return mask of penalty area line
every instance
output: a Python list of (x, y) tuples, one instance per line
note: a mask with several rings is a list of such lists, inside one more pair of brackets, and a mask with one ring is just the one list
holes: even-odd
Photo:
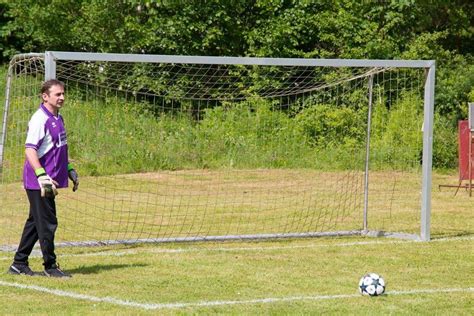
[[(334, 243), (325, 244), (313, 243), (302, 245), (272, 246), (250, 247), (202, 247), (180, 248), (173, 249), (167, 248), (147, 248), (143, 250), (139, 250), (135, 249), (118, 251), (114, 250), (110, 250), (88, 253), (66, 254), (61, 254), (61, 257), (118, 257), (146, 253), (164, 253), (175, 254), (194, 252), (228, 252), (251, 251), (293, 250), (293, 249), (316, 248), (345, 247), (393, 245), (400, 244), (411, 244), (415, 243), (428, 245), (432, 243), (466, 241), (474, 240), (474, 236), (467, 236), (465, 237), (453, 237), (434, 239), (429, 242), (425, 243), (415, 240), (378, 240), (358, 241)], [(35, 258), (41, 258), (42, 256), (40, 250), (34, 250), (30, 257)], [(11, 256), (7, 257), (0, 257), (0, 261), (8, 260), (12, 260)]]
[[(264, 246), (254, 247), (201, 247), (179, 248), (175, 249), (165, 248), (147, 248), (144, 250), (139, 250), (133, 249), (129, 250), (117, 251), (110, 250), (93, 253), (73, 254), (65, 254), (60, 256), (73, 257), (79, 256), (77, 257), (85, 256), (89, 257), (98, 256), (121, 256), (132, 255), (142, 253), (154, 253), (158, 254), (163, 253), (175, 254), (195, 252), (229, 252), (252, 251), (263, 251), (286, 250), (292, 250), (310, 248), (350, 247), (355, 246), (390, 245), (388, 244), (403, 244), (418, 243), (423, 244), (419, 241), (409, 240), (370, 240), (368, 241), (362, 241), (344, 242), (324, 244), (311, 243), (303, 245)], [(466, 237), (459, 237), (434, 239), (429, 242), (442, 242), (459, 241), (474, 240), (474, 236), (470, 236)]]
[[(319, 248), (342, 247), (362, 246), (404, 244), (409, 244), (416, 243), (429, 245), (431, 243), (466, 241), (474, 240), (474, 236), (468, 236), (464, 237), (453, 237), (434, 239), (429, 242), (425, 243), (419, 241), (409, 240), (378, 240), (360, 241), (320, 244), (313, 243), (302, 245), (269, 246), (251, 247), (204, 247), (178, 248), (174, 249), (166, 248), (147, 248), (143, 250), (138, 250), (134, 249), (118, 251), (114, 250), (108, 250), (89, 253), (67, 254), (61, 254), (61, 257), (87, 257), (104, 256), (117, 257), (129, 255), (133, 255), (143, 253), (164, 253), (175, 254), (195, 252), (228, 252), (251, 251), (262, 251), (287, 250), (309, 248)], [(30, 257), (34, 258), (42, 256), (39, 250), (35, 250)], [(12, 257), (0, 257), (0, 261), (7, 260), (12, 260)]]
[[(161, 303), (143, 303), (109, 297), (99, 297), (72, 292), (32, 285), (28, 285), (11, 282), (0, 281), (0, 286), (11, 287), (45, 293), (57, 296), (65, 297), (99, 303), (107, 303), (121, 306), (130, 307), (148, 310), (175, 309), (201, 307), (223, 306), (253, 304), (267, 304), (283, 302), (302, 301), (312, 301), (334, 299), (342, 299), (363, 297), (359, 294), (321, 295), (307, 296), (298, 296), (274, 298), (266, 298), (246, 300), (209, 301), (193, 302)], [(424, 294), (449, 293), (460, 292), (474, 292), (474, 288), (468, 288), (427, 289), (404, 291), (395, 291), (387, 292), (387, 295), (401, 295)]]

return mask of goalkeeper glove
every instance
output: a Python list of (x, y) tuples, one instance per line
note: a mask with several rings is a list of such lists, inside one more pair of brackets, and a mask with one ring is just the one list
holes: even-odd
[(58, 193), (56, 186), (58, 185), (58, 183), (50, 178), (46, 173), (44, 169), (45, 168), (39, 168), (35, 170), (35, 172), (40, 188), (42, 197), (50, 198), (54, 198)]
[(73, 183), (73, 192), (74, 192), (78, 189), (79, 183), (78, 176), (77, 172), (73, 169), (71, 165), (68, 165), (68, 174), (69, 178)]

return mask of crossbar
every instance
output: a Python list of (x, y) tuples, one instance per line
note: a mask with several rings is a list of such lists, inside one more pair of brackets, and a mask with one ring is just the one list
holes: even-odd
[(50, 54), (54, 60), (72, 60), (81, 61), (85, 60), (92, 61), (125, 62), (171, 63), (196, 64), (215, 64), (228, 65), (232, 64), (245, 65), (289, 66), (315, 66), (338, 67), (390, 67), (413, 68), (429, 68), (436, 62), (433, 60), (369, 60), (347, 59), (333, 59), (289, 58), (269, 58), (247, 57), (224, 57), (202, 56), (187, 56), (165, 55), (131, 54), (88, 53), (82, 52), (71, 52), (47, 51), (46, 54)]

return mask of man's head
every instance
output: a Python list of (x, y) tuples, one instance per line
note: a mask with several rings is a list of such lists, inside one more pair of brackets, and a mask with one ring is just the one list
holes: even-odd
[(64, 83), (60, 81), (55, 79), (51, 79), (43, 83), (41, 90), (41, 95), (43, 103), (48, 110), (54, 114), (57, 114), (58, 110), (61, 108), (64, 103)]

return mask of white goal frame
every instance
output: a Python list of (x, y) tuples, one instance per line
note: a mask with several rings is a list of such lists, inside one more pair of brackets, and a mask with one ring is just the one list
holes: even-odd
[[(35, 54), (44, 56), (45, 74), (45, 80), (56, 78), (56, 63), (61, 60), (78, 61), (90, 61), (144, 63), (178, 63), (201, 64), (230, 65), (290, 66), (325, 67), (379, 67), (420, 68), (425, 70), (423, 122), (423, 148), (421, 173), (422, 179), (420, 214), (420, 229), (419, 234), (411, 234), (370, 231), (367, 224), (368, 192), (368, 170), (365, 169), (363, 230), (357, 233), (351, 232), (341, 232), (337, 234), (327, 234), (323, 233), (311, 234), (306, 233), (298, 234), (285, 234), (262, 236), (225, 236), (221, 238), (213, 236), (191, 239), (197, 240), (245, 239), (256, 238), (297, 237), (335, 235), (352, 235), (357, 234), (361, 235), (394, 237), (425, 241), (430, 241), (431, 188), (432, 184), (432, 161), (435, 76), (435, 60), (368, 60), (346, 59), (319, 59), (231, 57), (189, 56), (154, 55), (126, 54), (91, 53), (48, 51), (43, 54)], [(0, 143), (0, 166), (3, 161), (3, 153), (6, 135), (6, 120), (8, 112), (9, 93), (7, 87)], [(371, 80), (369, 80), (369, 103), (371, 103), (372, 95)], [(141, 242), (170, 241), (176, 240), (137, 240)], [(368, 167), (368, 154), (365, 161)], [(125, 241), (116, 241), (120, 244)], [(367, 136), (370, 137), (370, 129)], [(176, 241), (181, 241), (178, 237)]]

